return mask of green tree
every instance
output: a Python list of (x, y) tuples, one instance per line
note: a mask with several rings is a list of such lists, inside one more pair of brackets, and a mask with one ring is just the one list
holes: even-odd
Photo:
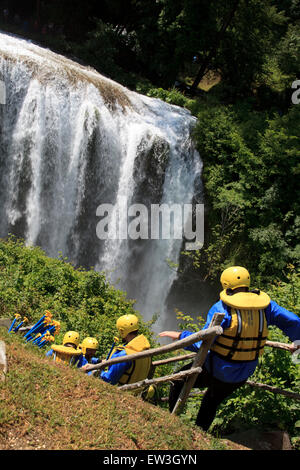
[(207, 231), (203, 250), (190, 254), (196, 267), (203, 270), (205, 265), (204, 275), (209, 275), (212, 279), (217, 278), (223, 268), (231, 263), (245, 265), (255, 274), (265, 277), (272, 276), (281, 278), (284, 267), (289, 263), (297, 265), (299, 261), (299, 201), (295, 196), (298, 192), (299, 165), (298, 160), (299, 139), (298, 130), (300, 108), (294, 105), (285, 116), (273, 115), (269, 117), (262, 113), (254, 112), (250, 113), (245, 105), (205, 107), (198, 115), (198, 122), (195, 132), (198, 148), (204, 163), (203, 176), (205, 191)]
[(253, 94), (253, 90), (260, 81), (264, 70), (264, 65), (268, 57), (272, 52), (284, 30), (283, 28), (287, 20), (282, 11), (279, 13), (269, 0), (260, 1), (258, 0), (241, 0), (231, 23), (227, 29), (220, 44), (217, 55), (215, 59), (215, 67), (219, 69), (222, 77), (222, 83), (229, 96), (235, 99), (239, 97), (249, 96)]

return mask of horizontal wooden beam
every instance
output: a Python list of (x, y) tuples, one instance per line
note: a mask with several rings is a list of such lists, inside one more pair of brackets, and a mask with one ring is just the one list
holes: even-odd
[(175, 362), (178, 362), (194, 358), (196, 354), (197, 353), (192, 353), (190, 354), (183, 354), (179, 356), (169, 358), (161, 360), (155, 361), (151, 364), (156, 367), (162, 365)]
[[(194, 358), (196, 354), (197, 353), (191, 353), (189, 354), (183, 354), (178, 356), (165, 359), (153, 362), (152, 365), (156, 367), (162, 365), (174, 362), (178, 362)], [(266, 340), (266, 346), (291, 351), (292, 345), (287, 343), (283, 343), (271, 341)]]
[(275, 348), (282, 349), (290, 351), (292, 351), (292, 344), (277, 342), (267, 340), (266, 342), (266, 346), (272, 347)]
[[(281, 389), (265, 384), (255, 382), (251, 381), (247, 381), (246, 384), (254, 388), (258, 388), (266, 390), (271, 392), (275, 394), (280, 394), (288, 397), (293, 399), (300, 400), (300, 394), (293, 392)], [(204, 395), (205, 391), (204, 390), (202, 391), (194, 392), (189, 395), (191, 397), (199, 396)], [(161, 398), (161, 401), (165, 402), (169, 401), (169, 397), (166, 396)]]
[(246, 384), (250, 385), (252, 387), (260, 388), (269, 391), (273, 392), (271, 393), (279, 394), (298, 400), (300, 400), (300, 394), (293, 392), (280, 389), (276, 387), (271, 386), (266, 384), (259, 383), (251, 381), (247, 381)]
[(112, 359), (107, 360), (95, 365), (90, 364), (86, 366), (86, 371), (97, 370), (101, 370), (111, 365), (145, 358), (163, 354), (176, 350), (184, 348), (190, 345), (199, 341), (204, 341), (216, 335), (220, 335), (223, 333), (223, 329), (219, 326), (213, 326), (215, 327), (208, 328), (195, 333), (181, 340), (177, 340), (170, 344), (156, 348), (149, 349), (139, 353), (124, 356)]
[(186, 371), (179, 372), (174, 374), (157, 378), (153, 379), (145, 379), (139, 382), (134, 383), (132, 384), (128, 384), (118, 387), (119, 390), (127, 391), (129, 390), (133, 390), (154, 384), (156, 384), (166, 382), (170, 382), (178, 380), (180, 380), (186, 377), (194, 374), (198, 374), (202, 371), (201, 367), (196, 367), (198, 368), (192, 368)]

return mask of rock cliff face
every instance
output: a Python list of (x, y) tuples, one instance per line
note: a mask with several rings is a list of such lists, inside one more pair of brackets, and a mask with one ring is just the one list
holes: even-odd
[(102, 203), (115, 206), (113, 217), (124, 217), (117, 209), (121, 202), (123, 209), (133, 204), (142, 204), (150, 210), (151, 204), (190, 204), (201, 177), (201, 160), (192, 143), (191, 132), (195, 119), (185, 110), (132, 92), (94, 71), (31, 43), (8, 35), (0, 34), (0, 78), (6, 87), (6, 104), (0, 106), (0, 236), (5, 237), (9, 232), (26, 239), (26, 243), (40, 245), (49, 256), (56, 257), (61, 252), (74, 264), (106, 271), (109, 279), (137, 299), (137, 307), (147, 320), (155, 311), (163, 315), (165, 302), (177, 274), (169, 268), (166, 259), (178, 263), (183, 240), (175, 239), (161, 240), (99, 239), (96, 232), (98, 222), (97, 209)]

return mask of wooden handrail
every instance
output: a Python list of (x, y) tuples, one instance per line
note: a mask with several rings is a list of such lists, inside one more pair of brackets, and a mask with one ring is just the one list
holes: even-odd
[(283, 390), (279, 388), (265, 384), (260, 383), (247, 380), (246, 384), (250, 386), (259, 388), (270, 391), (276, 394), (276, 393), (298, 400), (300, 400), (300, 394), (293, 392), (285, 390)]
[[(182, 340), (177, 340), (170, 344), (156, 348), (149, 349), (140, 353), (128, 355), (104, 361), (99, 364), (87, 366), (87, 371), (96, 370), (101, 370), (111, 365), (163, 354), (185, 348), (190, 345), (202, 340), (202, 345), (197, 353), (183, 354), (178, 356), (156, 361), (152, 363), (152, 374), (155, 369), (159, 365), (191, 359), (193, 359), (192, 367), (188, 370), (157, 378), (147, 378), (139, 382), (124, 385), (119, 387), (119, 390), (135, 390), (152, 384), (156, 384), (178, 380), (188, 377), (172, 413), (179, 414), (190, 393), (197, 376), (202, 371), (202, 366), (215, 337), (222, 334), (223, 330), (220, 325), (224, 317), (224, 314), (216, 313), (208, 329), (202, 330), (187, 337)], [(247, 381), (246, 383), (252, 386), (268, 390), (274, 393), (279, 393), (299, 400), (299, 394), (279, 389), (263, 384)], [(266, 340), (266, 346), (286, 350), (292, 352), (290, 344), (271, 341)]]
[[(156, 367), (162, 365), (175, 362), (178, 362), (194, 358), (196, 355), (196, 353), (192, 353), (188, 354), (183, 354), (178, 356), (160, 360), (158, 361), (153, 362), (152, 365)], [(285, 350), (290, 351), (292, 347), (291, 344), (278, 342), (270, 341), (266, 340), (266, 346)]]
[(116, 358), (110, 359), (94, 365), (90, 364), (86, 366), (86, 371), (97, 370), (101, 370), (108, 366), (115, 364), (136, 360), (163, 354), (165, 353), (184, 348), (196, 342), (201, 341), (205, 342), (208, 339), (213, 338), (217, 335), (222, 334), (223, 330), (220, 326), (214, 326), (200, 331), (193, 334), (181, 340), (177, 340), (170, 344), (156, 348), (149, 349), (139, 353), (123, 356)]
[(291, 344), (278, 342), (271, 341), (267, 340), (265, 345), (271, 347), (291, 351), (291, 347), (292, 348)]
[(145, 379), (139, 382), (138, 382), (131, 384), (127, 384), (119, 387), (119, 390), (132, 390), (143, 387), (152, 385), (153, 384), (163, 383), (166, 382), (170, 382), (183, 379), (184, 378), (190, 376), (194, 374), (199, 374), (202, 370), (201, 366), (196, 368), (192, 368), (185, 371), (180, 372), (172, 374), (173, 375), (164, 376), (153, 379)]
[[(295, 399), (300, 401), (300, 394), (293, 392), (285, 390), (272, 386), (248, 380), (245, 384), (250, 386), (254, 388), (258, 388), (269, 391), (275, 394), (280, 394), (286, 396), (290, 398)], [(200, 396), (205, 394), (205, 390), (201, 391), (195, 391), (188, 396), (193, 397)], [(169, 400), (169, 397), (163, 397), (162, 396), (161, 401), (166, 402)]]
[(191, 353), (189, 354), (183, 354), (179, 356), (169, 358), (156, 361), (155, 361), (151, 364), (155, 367), (166, 364), (175, 362), (179, 362), (184, 360), (191, 359), (195, 357), (196, 353)]

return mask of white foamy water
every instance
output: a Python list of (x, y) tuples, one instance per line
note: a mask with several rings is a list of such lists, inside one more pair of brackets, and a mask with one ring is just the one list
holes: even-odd
[(9, 232), (24, 237), (27, 243), (40, 245), (49, 256), (57, 257), (60, 251), (77, 265), (104, 270), (111, 282), (137, 299), (137, 307), (147, 321), (157, 311), (161, 316), (160, 326), (164, 324), (166, 300), (177, 273), (170, 268), (166, 260), (178, 263), (182, 244), (180, 240), (98, 240), (95, 229), (100, 219), (96, 216), (97, 206), (106, 203), (113, 205), (139, 203), (147, 205), (166, 203), (190, 204), (201, 173), (201, 160), (192, 143), (191, 132), (196, 120), (184, 109), (130, 91), (90, 69), (24, 40), (0, 33), (0, 80), (4, 81), (6, 89), (6, 104), (0, 107), (0, 237), (6, 236)]

